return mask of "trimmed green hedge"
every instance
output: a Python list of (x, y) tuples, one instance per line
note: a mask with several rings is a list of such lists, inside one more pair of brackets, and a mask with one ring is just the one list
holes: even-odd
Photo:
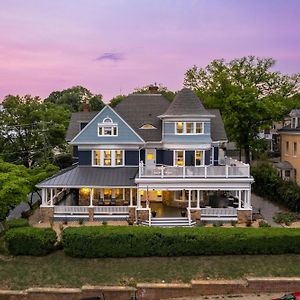
[(45, 255), (49, 253), (55, 249), (56, 237), (55, 231), (49, 228), (20, 227), (22, 228), (14, 228), (7, 231), (5, 235), (5, 240), (9, 253), (13, 255), (27, 255), (40, 256)]
[(67, 228), (63, 231), (62, 240), (64, 251), (67, 255), (74, 257), (125, 257), (130, 256), (134, 257), (149, 256), (184, 256), (240, 254), (271, 254), (294, 253), (300, 253), (300, 229), (272, 228), (202, 228), (198, 227), (192, 228), (162, 228), (107, 226), (100, 227), (89, 227)]
[(28, 227), (29, 225), (29, 224), (28, 220), (23, 218), (18, 218), (20, 219), (14, 219), (6, 221), (5, 224), (6, 229), (8, 229), (20, 227)]

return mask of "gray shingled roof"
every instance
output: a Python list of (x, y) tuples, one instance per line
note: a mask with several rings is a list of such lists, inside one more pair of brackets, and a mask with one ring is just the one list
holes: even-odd
[(297, 128), (293, 128), (292, 129), (291, 124), (288, 125), (283, 127), (284, 128), (278, 129), (279, 134), (281, 132), (300, 132), (300, 126), (296, 127)]
[(80, 130), (80, 123), (83, 122), (88, 122), (95, 117), (95, 116), (98, 112), (96, 111), (92, 111), (94, 112), (80, 112), (72, 113), (68, 129), (66, 135), (66, 141), (70, 141), (77, 135)]
[(67, 187), (71, 188), (88, 187), (124, 187), (126, 186), (131, 187), (135, 186), (134, 179), (138, 171), (138, 167), (129, 167), (107, 168), (98, 168), (87, 166), (76, 166), (76, 167), (60, 172), (46, 180), (42, 182), (37, 185), (38, 188), (49, 187)]
[(292, 170), (293, 168), (293, 166), (287, 161), (282, 161), (275, 164), (275, 166), (276, 168), (284, 170)]
[[(132, 94), (127, 97), (114, 108), (119, 115), (146, 141), (161, 141), (162, 132), (161, 121), (158, 117), (161, 114), (170, 106), (170, 102), (160, 94)], [(139, 129), (146, 124), (151, 124), (157, 129)]]
[(183, 116), (188, 115), (192, 116), (199, 115), (210, 115), (208, 111), (206, 110), (201, 101), (192, 90), (187, 88), (184, 88), (178, 92), (175, 98), (170, 105), (163, 115), (160, 117), (175, 116)]
[(207, 110), (210, 114), (215, 115), (215, 117), (211, 118), (211, 139), (214, 141), (227, 141), (227, 137), (223, 122), (219, 109), (207, 109)]

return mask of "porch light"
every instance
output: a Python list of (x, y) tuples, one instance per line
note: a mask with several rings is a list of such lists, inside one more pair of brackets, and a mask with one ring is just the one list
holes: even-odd
[(84, 196), (87, 196), (90, 192), (90, 188), (81, 188), (80, 190), (80, 194)]
[(147, 160), (153, 160), (154, 158), (154, 154), (153, 153), (149, 153), (148, 155), (147, 153)]
[(157, 196), (160, 197), (162, 196), (162, 191), (161, 190), (157, 190)]
[(141, 196), (144, 196), (144, 190), (141, 190), (140, 193)]

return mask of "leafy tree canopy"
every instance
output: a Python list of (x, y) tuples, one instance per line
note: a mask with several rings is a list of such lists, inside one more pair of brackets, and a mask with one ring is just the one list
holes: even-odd
[(157, 93), (161, 93), (165, 98), (171, 102), (172, 101), (173, 101), (176, 95), (176, 92), (171, 91), (165, 86), (161, 84), (156, 85), (154, 86), (151, 84), (144, 86), (140, 88), (135, 88), (133, 93), (138, 94), (150, 93), (148, 92), (153, 88), (157, 88)]
[(114, 107), (120, 103), (123, 99), (127, 97), (126, 95), (120, 95), (116, 96), (110, 100), (109, 105), (112, 107)]
[(50, 94), (45, 100), (46, 103), (49, 102), (56, 104), (63, 105), (67, 107), (72, 112), (77, 112), (83, 110), (84, 103), (88, 103), (92, 111), (100, 111), (104, 106), (102, 99), (102, 95), (100, 94), (96, 95), (92, 94), (89, 90), (81, 86), (76, 86), (60, 91), (55, 91)]
[(184, 85), (194, 90), (209, 108), (219, 108), (222, 114), (228, 136), (230, 140), (235, 141), (240, 148), (245, 150), (246, 163), (250, 161), (250, 150), (255, 148), (258, 131), (264, 126), (270, 126), (273, 120), (280, 120), (291, 108), (291, 99), (296, 94), (299, 89), (299, 74), (288, 76), (272, 70), (275, 64), (275, 60), (271, 58), (259, 58), (252, 56), (239, 58), (228, 62), (224, 60), (214, 60), (209, 65), (204, 68), (193, 67), (185, 73)]
[(65, 134), (69, 120), (69, 111), (65, 108), (49, 102), (44, 104), (40, 98), (28, 96), (23, 97), (10, 95), (4, 98), (3, 105), (4, 109), (0, 114), (0, 158), (10, 162), (21, 163), (28, 167), (41, 161), (51, 161), (54, 149), (60, 149), (64, 150), (66, 145), (65, 140)]

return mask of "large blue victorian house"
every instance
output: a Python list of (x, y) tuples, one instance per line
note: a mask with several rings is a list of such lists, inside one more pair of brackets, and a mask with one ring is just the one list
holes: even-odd
[(86, 111), (72, 114), (66, 138), (73, 147), (73, 155), (77, 163), (71, 168), (62, 171), (37, 185), (42, 189), (43, 200), (41, 207), (43, 218), (65, 219), (114, 220), (128, 219), (135, 222), (153, 226), (192, 226), (197, 220), (216, 221), (244, 221), (251, 218), (251, 184), (253, 180), (249, 172), (249, 165), (226, 157), (225, 150), (227, 139), (219, 110), (205, 108), (199, 98), (190, 90), (185, 88), (180, 91), (171, 103), (159, 93), (131, 94), (114, 108), (107, 105), (99, 112), (90, 112)]

